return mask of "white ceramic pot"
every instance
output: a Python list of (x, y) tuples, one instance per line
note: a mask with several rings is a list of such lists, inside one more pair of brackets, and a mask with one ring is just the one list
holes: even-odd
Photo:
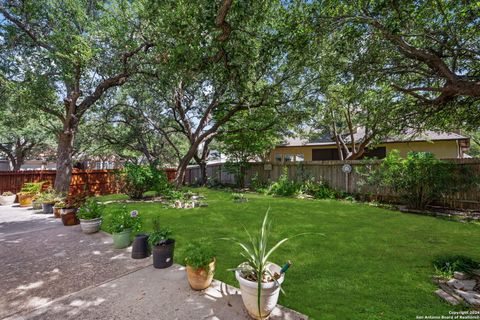
[[(257, 298), (258, 286), (257, 282), (250, 281), (244, 278), (240, 275), (240, 271), (237, 270), (235, 273), (237, 281), (239, 281), (241, 291), (242, 299), (249, 315), (254, 319), (262, 320), (267, 319), (275, 307), (278, 301), (280, 291), (280, 287), (284, 280), (284, 274), (282, 274), (280, 278), (276, 282), (262, 283), (262, 286), (260, 298), (260, 308), (261, 316), (259, 313), (258, 302)], [(272, 274), (276, 273), (280, 273), (281, 267), (275, 264), (271, 263), (266, 266)]]
[(1, 196), (0, 194), (0, 205), (11, 205), (15, 202), (16, 196), (17, 195), (5, 196)]
[(96, 218), (94, 219), (88, 220), (80, 219), (80, 225), (83, 232), (87, 234), (99, 232), (102, 221), (102, 218)]

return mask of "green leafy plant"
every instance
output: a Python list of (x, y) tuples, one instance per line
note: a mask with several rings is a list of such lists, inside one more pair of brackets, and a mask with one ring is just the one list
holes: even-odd
[(140, 231), (142, 223), (142, 219), (137, 210), (128, 211), (126, 206), (123, 206), (120, 210), (114, 213), (108, 225), (109, 231), (113, 233), (118, 233), (130, 229), (134, 232)]
[(199, 269), (210, 270), (209, 265), (214, 259), (215, 255), (210, 243), (209, 243), (204, 240), (199, 240), (197, 241), (193, 241), (187, 245), (185, 253), (185, 260), (186, 264), (195, 269)]
[(131, 199), (141, 199), (144, 193), (151, 190), (156, 192), (156, 194), (168, 194), (172, 188), (164, 171), (163, 170), (159, 170), (155, 164), (149, 165), (126, 164), (123, 171), (124, 187), (124, 191)]
[(57, 193), (53, 188), (49, 187), (48, 189), (43, 192), (39, 193), (36, 200), (41, 203), (48, 204), (54, 204), (61, 195), (62, 194)]
[(460, 255), (454, 255), (450, 256), (441, 256), (434, 259), (433, 264), (437, 274), (443, 277), (448, 278), (452, 278), (455, 271), (464, 272), (468, 274), (471, 274), (473, 270), (478, 269), (480, 266), (478, 262), (468, 257)]
[(105, 205), (96, 201), (95, 199), (88, 199), (85, 203), (85, 204), (80, 207), (78, 212), (77, 215), (80, 219), (86, 220), (90, 220), (94, 219), (99, 218), (101, 217), (105, 208)]
[(38, 182), (33, 182), (25, 183), (22, 187), (19, 193), (19, 194), (26, 195), (35, 195), (41, 192), (43, 185), (47, 182), (45, 181), (42, 181)]
[(260, 310), (261, 308), (261, 293), (262, 283), (274, 281), (277, 281), (274, 274), (272, 274), (268, 268), (269, 263), (268, 259), (280, 246), (290, 239), (303, 235), (306, 235), (307, 233), (298, 234), (291, 237), (285, 238), (279, 241), (269, 249), (268, 242), (271, 231), (271, 222), (268, 217), (269, 211), (267, 209), (259, 234), (253, 236), (245, 229), (248, 238), (248, 242), (242, 242), (234, 238), (222, 238), (222, 239), (234, 242), (242, 248), (242, 254), (240, 254), (248, 260), (233, 270), (237, 270), (241, 273), (242, 277), (251, 281), (257, 282), (257, 299), (259, 314), (261, 314)]
[(172, 230), (168, 227), (162, 227), (160, 224), (159, 219), (154, 219), (153, 224), (154, 228), (154, 232), (150, 233), (148, 241), (151, 246), (155, 246), (162, 245), (166, 244), (167, 240), (169, 240), (171, 235), (172, 235)]

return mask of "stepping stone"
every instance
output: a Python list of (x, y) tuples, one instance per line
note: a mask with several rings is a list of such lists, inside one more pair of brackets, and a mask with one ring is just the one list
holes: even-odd
[(454, 273), (454, 278), (458, 280), (466, 280), (470, 277), (468, 275), (462, 272), (456, 271)]
[(450, 279), (447, 283), (449, 286), (455, 289), (465, 290), (466, 291), (472, 291), (473, 289), (476, 285), (476, 281), (474, 280), (466, 280)]
[(471, 305), (476, 306), (480, 306), (480, 294), (477, 292), (473, 291), (469, 291), (455, 290), (458, 295), (462, 297), (465, 301)]
[(439, 289), (434, 292), (438, 295), (436, 296), (438, 296), (447, 302), (452, 305), (458, 305), (459, 303), (459, 301), (449, 294), (443, 290), (441, 289)]

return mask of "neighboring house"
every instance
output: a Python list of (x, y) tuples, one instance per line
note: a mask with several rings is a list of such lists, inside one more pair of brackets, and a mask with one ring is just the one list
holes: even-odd
[[(395, 149), (399, 151), (401, 156), (405, 158), (409, 151), (426, 152), (432, 152), (438, 159), (457, 158), (464, 158), (469, 156), (466, 153), (470, 145), (470, 138), (456, 133), (441, 133), (428, 131), (422, 134), (405, 134), (399, 137), (386, 139), (372, 148), (367, 149), (363, 157), (376, 158), (380, 159), (385, 158), (388, 153)], [(314, 161), (339, 160), (338, 150), (335, 141), (330, 138), (323, 138), (309, 141), (305, 139), (294, 138), (288, 139), (283, 143), (276, 146), (272, 151), (269, 158), (273, 162), (291, 162)], [(362, 141), (364, 131), (359, 129), (355, 135), (355, 141)], [(348, 145), (348, 136), (345, 141)]]

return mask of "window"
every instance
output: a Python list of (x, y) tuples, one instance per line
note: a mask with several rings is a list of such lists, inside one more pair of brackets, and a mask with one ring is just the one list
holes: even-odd
[(294, 155), (292, 154), (285, 154), (284, 160), (286, 164), (288, 162), (293, 162), (294, 160)]
[(315, 161), (335, 160), (339, 160), (339, 158), (338, 149), (334, 148), (331, 148), (327, 149), (313, 149), (312, 152), (312, 160)]
[(298, 162), (303, 162), (304, 160), (304, 154), (296, 154), (295, 157), (295, 161)]
[(275, 153), (275, 154), (274, 158), (275, 162), (282, 162), (282, 154), (280, 153)]

